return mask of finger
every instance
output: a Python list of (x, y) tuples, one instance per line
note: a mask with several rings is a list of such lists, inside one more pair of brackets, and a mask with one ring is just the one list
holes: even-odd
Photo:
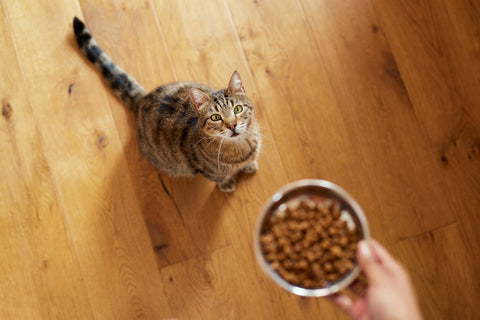
[(345, 312), (348, 313), (353, 304), (353, 300), (349, 297), (345, 295), (341, 294), (334, 294), (336, 295), (328, 296), (327, 298), (328, 300)]
[(371, 250), (378, 261), (390, 271), (397, 271), (400, 266), (400, 265), (394, 257), (388, 252), (386, 248), (381, 245), (380, 243), (373, 239), (371, 239), (369, 245)]
[(372, 285), (378, 284), (382, 279), (385, 273), (382, 266), (380, 265), (380, 261), (376, 256), (374, 252), (371, 248), (369, 242), (363, 240), (359, 242), (357, 252), (357, 259), (360, 266), (366, 275), (368, 280), (368, 283)]
[(364, 240), (363, 240), (358, 243), (357, 250), (357, 258), (359, 263), (362, 268), (369, 265), (374, 265), (378, 263), (378, 261), (372, 250), (370, 246), (370, 241)]
[(327, 297), (328, 300), (341, 309), (341, 310), (355, 319), (361, 320), (365, 320), (370, 319), (367, 304), (365, 299), (359, 299), (353, 300), (349, 297), (345, 295), (341, 294), (335, 294), (335, 295)]

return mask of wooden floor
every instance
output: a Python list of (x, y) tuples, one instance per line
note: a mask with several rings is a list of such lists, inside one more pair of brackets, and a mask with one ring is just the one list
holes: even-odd
[[(47, 1), (1, 0), (0, 21), (0, 167), (0, 319), (346, 319), (325, 300), (298, 298), (275, 286), (257, 267), (252, 250), (252, 229), (263, 202), (284, 184), (304, 177), (331, 180), (351, 192), (366, 212), (373, 233), (411, 272), (426, 319), (480, 319), (480, 274), (480, 229), (480, 2), (471, 0), (405, 1), (373, 0), (301, 0), (261, 1), (113, 0)], [(112, 58), (148, 89), (177, 80), (197, 81), (222, 89), (234, 69), (240, 71), (248, 94), (258, 109), (258, 116), (265, 138), (257, 175), (242, 178), (234, 194), (224, 194), (202, 176), (191, 180), (171, 178), (155, 171), (138, 152), (134, 116), (115, 98), (95, 70), (79, 52), (72, 36), (72, 17), (79, 16)]]

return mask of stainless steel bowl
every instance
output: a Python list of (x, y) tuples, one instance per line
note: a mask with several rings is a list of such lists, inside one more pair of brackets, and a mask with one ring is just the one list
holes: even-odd
[(369, 239), (370, 235), (367, 221), (362, 209), (354, 199), (342, 188), (328, 181), (307, 179), (309, 180), (300, 180), (286, 185), (273, 195), (265, 204), (257, 220), (255, 229), (254, 240), (254, 249), (257, 260), (264, 272), (275, 282), (287, 291), (300, 296), (311, 297), (319, 297), (331, 295), (347, 287), (353, 282), (360, 272), (360, 267), (356, 264), (354, 269), (337, 281), (324, 288), (309, 289), (296, 286), (289, 283), (285, 280), (273, 269), (265, 258), (262, 252), (260, 242), (260, 237), (265, 220), (268, 217), (281, 205), (295, 198), (305, 195), (316, 195), (336, 201), (340, 204), (341, 211), (349, 214), (362, 239)]

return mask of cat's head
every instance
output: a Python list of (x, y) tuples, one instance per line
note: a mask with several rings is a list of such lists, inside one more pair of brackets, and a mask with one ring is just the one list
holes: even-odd
[(244, 88), (239, 74), (236, 70), (231, 76), (228, 87), (217, 92), (211, 95), (194, 88), (190, 89), (190, 97), (193, 104), (199, 112), (198, 124), (205, 135), (209, 136), (233, 139), (249, 134), (250, 125), (254, 116), (254, 110), (252, 105), (246, 96)]

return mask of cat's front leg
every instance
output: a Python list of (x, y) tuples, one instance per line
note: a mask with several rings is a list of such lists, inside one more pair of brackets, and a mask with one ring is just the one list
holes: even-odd
[(228, 176), (223, 179), (224, 180), (218, 181), (217, 180), (217, 185), (221, 191), (226, 192), (232, 192), (235, 190), (236, 186), (236, 182), (233, 176)]
[(258, 164), (256, 160), (254, 160), (245, 166), (241, 171), (248, 174), (252, 174), (256, 172), (258, 169)]

